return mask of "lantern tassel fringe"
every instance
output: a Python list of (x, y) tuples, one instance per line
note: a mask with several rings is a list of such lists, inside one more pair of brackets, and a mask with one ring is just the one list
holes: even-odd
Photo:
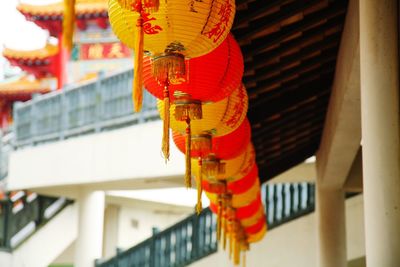
[(201, 103), (193, 102), (194, 103), (180, 104), (176, 103), (175, 110), (175, 116), (176, 120), (180, 121), (184, 121), (186, 118), (190, 118), (191, 120), (195, 120), (202, 119), (202, 107)]
[(166, 80), (173, 84), (181, 83), (180, 81), (184, 78), (186, 71), (185, 60), (183, 55), (178, 53), (168, 52), (167, 53), (157, 56), (153, 59), (152, 66), (152, 73), (155, 78), (159, 83), (163, 83)]

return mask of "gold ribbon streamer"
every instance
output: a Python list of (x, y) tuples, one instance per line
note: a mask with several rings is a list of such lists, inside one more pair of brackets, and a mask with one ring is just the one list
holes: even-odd
[(64, 4), (63, 23), (63, 44), (69, 52), (72, 48), (73, 44), (73, 37), (75, 22), (75, 4), (76, 0), (64, 0)]
[(139, 15), (136, 26), (137, 33), (135, 41), (134, 66), (133, 88), (132, 97), (133, 97), (134, 109), (135, 112), (140, 112), (142, 107), (143, 95), (143, 62), (144, 42), (143, 19), (141, 13), (142, 9), (140, 6)]

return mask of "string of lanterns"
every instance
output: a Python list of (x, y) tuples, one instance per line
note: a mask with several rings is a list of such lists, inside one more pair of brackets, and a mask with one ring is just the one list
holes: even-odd
[(141, 107), (143, 86), (158, 99), (157, 105), (163, 124), (162, 150), (165, 160), (169, 161), (170, 130), (175, 144), (181, 152), (185, 154), (186, 164), (185, 183), (187, 187), (192, 187), (192, 177), (196, 181), (198, 193), (197, 213), (202, 209), (201, 197), (203, 190), (210, 201), (210, 208), (217, 216), (217, 239), (221, 242), (224, 249), (229, 247), (229, 255), (236, 265), (240, 263), (242, 253), (244, 258), (250, 244), (262, 239), (267, 230), (264, 211), (260, 196), (260, 187), (254, 149), (251, 143), (251, 128), (246, 116), (248, 105), (247, 90), (241, 82), (243, 74), (243, 58), (239, 46), (230, 31), (235, 13), (235, 0), (211, 0), (193, 1), (173, 0), (169, 1), (149, 0), (109, 0), (109, 18), (112, 29), (120, 40), (135, 51), (134, 66), (133, 99), (135, 111), (140, 111)]

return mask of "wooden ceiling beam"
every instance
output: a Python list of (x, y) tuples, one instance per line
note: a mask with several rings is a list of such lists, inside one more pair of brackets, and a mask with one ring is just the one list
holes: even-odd
[(278, 158), (272, 162), (266, 163), (258, 163), (260, 182), (262, 183), (267, 181), (274, 177), (295, 166), (303, 162), (308, 158), (314, 155), (318, 147), (318, 140), (311, 142), (300, 147), (286, 154), (284, 158)]
[(253, 89), (250, 93), (249, 91), (251, 108), (254, 106), (258, 105), (259, 102), (265, 102), (285, 92), (295, 90), (300, 87), (306, 84), (313, 82), (317, 80), (333, 80), (334, 73), (335, 67), (331, 64), (327, 65), (323, 64), (320, 68), (312, 69), (308, 71), (301, 74), (295, 78), (288, 81), (280, 83), (280, 86), (268, 91), (262, 92), (263, 88), (260, 88), (261, 93)]
[[(306, 16), (302, 20), (284, 27), (279, 31), (254, 40), (252, 40), (250, 45), (242, 46), (242, 52), (248, 56), (254, 56), (263, 51), (271, 46), (279, 43), (293, 34), (298, 33), (313, 27), (316, 24), (320, 23), (334, 17), (344, 14), (346, 11), (347, 1), (335, 1), (325, 8), (319, 11)], [(256, 29), (261, 32), (263, 29), (262, 25)]]
[(341, 35), (337, 34), (323, 40), (301, 49), (297, 52), (293, 54), (288, 56), (282, 57), (278, 63), (273, 64), (265, 66), (261, 68), (255, 70), (253, 75), (248, 76), (243, 78), (247, 81), (253, 81), (257, 79), (260, 75), (269, 76), (274, 73), (280, 70), (285, 68), (287, 66), (299, 61), (305, 60), (312, 55), (320, 51), (322, 52), (328, 49), (333, 49), (337, 51), (339, 44), (340, 40), (340, 36)]
[[(264, 29), (272, 27), (281, 23), (285, 20), (311, 7), (321, 3), (321, 0), (298, 0), (285, 4), (281, 5), (279, 11), (270, 15), (265, 16), (252, 20), (254, 18), (258, 15), (262, 14), (268, 10), (264, 7), (259, 7), (256, 9), (249, 10), (247, 14), (238, 17), (237, 21), (236, 26), (239, 26), (244, 23), (248, 22), (248, 26), (241, 30), (237, 29), (237, 34), (244, 40), (248, 39), (257, 34)], [(265, 1), (263, 6), (266, 6)]]
[[(257, 0), (255, 1), (247, 4), (247, 9), (240, 12), (240, 16), (236, 16), (234, 25), (234, 29), (238, 27), (242, 26), (248, 22), (253, 18), (262, 14), (273, 8), (281, 5), (287, 1), (288, 0), (271, 0), (267, 1), (263, 0)], [(246, 0), (236, 0), (236, 5), (238, 5), (243, 4), (249, 2)]]
[(246, 66), (246, 68), (259, 68), (265, 65), (268, 61), (264, 60), (267, 58), (269, 60), (273, 60), (280, 57), (282, 54), (286, 53), (291, 50), (297, 48), (302, 47), (310, 42), (310, 40), (317, 39), (317, 40), (326, 37), (330, 37), (325, 33), (337, 28), (337, 32), (340, 32), (343, 27), (344, 14), (330, 19), (325, 23), (303, 32), (302, 35), (286, 42), (282, 43), (277, 48), (258, 54), (255, 58), (247, 57), (252, 60)]
[(285, 70), (280, 73), (270, 77), (262, 79), (257, 81), (257, 87), (262, 88), (267, 88), (277, 83), (280, 83), (285, 80), (300, 75), (300, 74), (311, 70), (320, 67), (325, 64), (334, 64), (336, 57), (337, 50), (332, 49), (312, 58), (305, 60), (300, 64), (293, 67)]
[(294, 136), (303, 134), (313, 127), (317, 127), (315, 126), (319, 124), (319, 128), (324, 121), (324, 116), (320, 114), (314, 116), (308, 120), (297, 121), (293, 123), (287, 124), (283, 127), (274, 129), (273, 131), (267, 131), (263, 134), (260, 134), (251, 138), (254, 144), (258, 144), (262, 146), (267, 145), (274, 143), (276, 139), (282, 139), (282, 137), (289, 138)]
[(281, 113), (279, 117), (275, 119), (259, 123), (260, 122), (256, 122), (262, 126), (255, 128), (253, 123), (252, 132), (252, 138), (256, 138), (262, 135), (267, 135), (271, 132), (277, 130), (275, 129), (280, 129), (286, 125), (291, 126), (304, 121), (313, 120), (317, 120), (320, 116), (325, 117), (326, 107), (328, 100), (327, 96), (323, 98), (316, 100), (312, 103), (303, 103), (303, 105), (299, 105), (296, 109), (293, 109), (289, 112)]

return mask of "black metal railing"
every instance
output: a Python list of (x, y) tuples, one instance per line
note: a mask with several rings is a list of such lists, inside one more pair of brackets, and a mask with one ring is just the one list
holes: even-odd
[(2, 249), (11, 250), (18, 246), (38, 229), (46, 223), (71, 202), (64, 198), (58, 198), (43, 196), (39, 196), (34, 193), (28, 195), (21, 191), (20, 196), (15, 199), (12, 197), (0, 201), (0, 248)]
[(270, 230), (282, 224), (295, 219), (299, 217), (313, 212), (315, 208), (315, 185), (311, 183), (307, 183), (286, 183), (270, 184), (266, 185), (264, 199), (267, 221), (268, 229)]
[(154, 235), (141, 243), (123, 252), (117, 251), (117, 256), (106, 261), (96, 260), (96, 267), (182, 267), (211, 254), (217, 251), (216, 228), (216, 216), (208, 209), (204, 209), (199, 216), (195, 214), (189, 217), (167, 229)]
[[(150, 238), (139, 244), (127, 250), (122, 252), (119, 249), (116, 256), (106, 261), (102, 260), (97, 260), (95, 266), (98, 267), (181, 267), (186, 266), (195, 261), (205, 257), (217, 251), (216, 228), (216, 218), (207, 207), (199, 216), (195, 214), (169, 228), (154, 235)], [(315, 188), (314, 184), (308, 183), (285, 183), (281, 184), (268, 184), (263, 186), (263, 194), (262, 198), (266, 209), (268, 229), (270, 230), (284, 223), (313, 212), (315, 205)]]

